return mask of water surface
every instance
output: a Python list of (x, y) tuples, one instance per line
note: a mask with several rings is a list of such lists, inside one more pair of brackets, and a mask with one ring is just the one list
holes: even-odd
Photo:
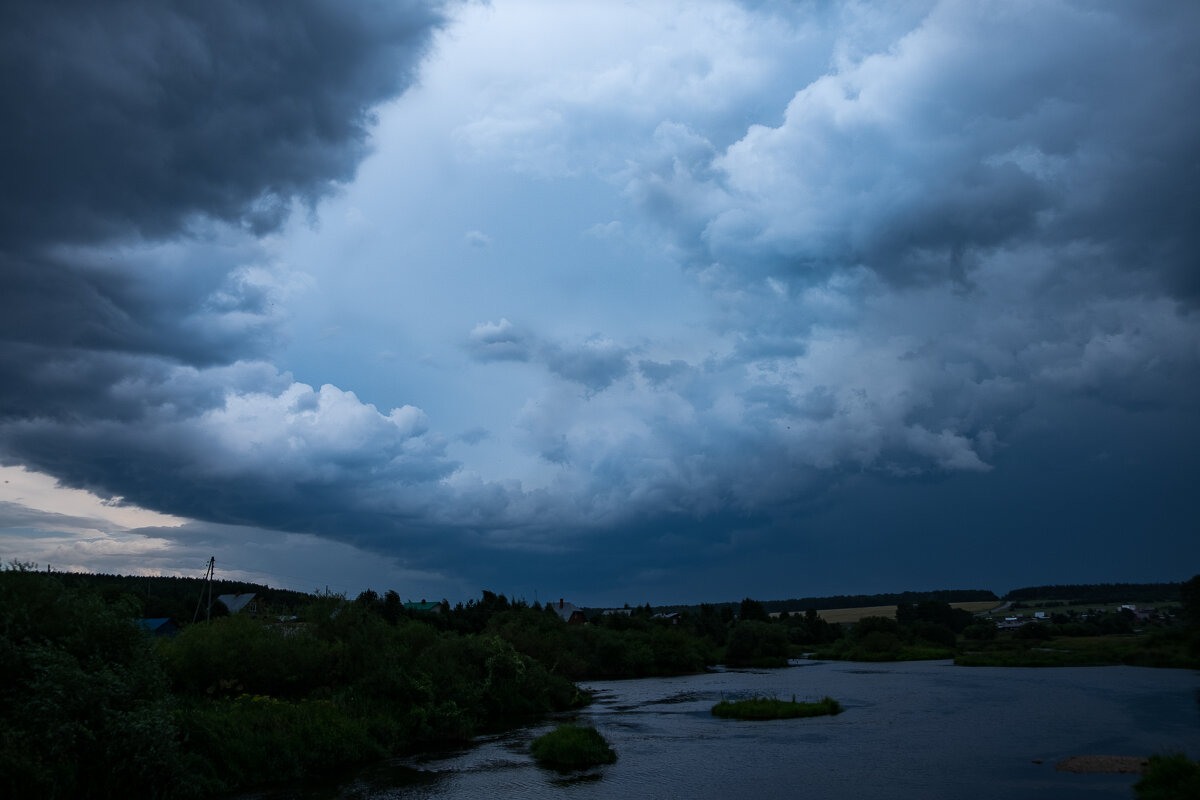
[[(596, 703), (580, 712), (550, 716), (533, 725), (481, 737), (465, 747), (397, 759), (357, 773), (335, 785), (284, 789), (245, 796), (279, 800), (524, 797), (537, 798), (724, 798), (1005, 799), (1131, 798), (1135, 776), (1059, 774), (1053, 764), (1072, 755), (1142, 755), (1180, 751), (1200, 758), (1200, 672), (1129, 667), (1065, 668), (964, 668), (940, 661), (879, 664), (812, 662), (783, 670), (715, 672), (706, 675), (582, 684), (598, 693)], [(537, 766), (528, 754), (531, 740), (567, 718), (596, 726), (612, 744), (620, 757), (616, 764), (564, 775)], [(759, 694), (809, 701), (832, 695), (846, 710), (838, 716), (759, 722), (718, 719), (709, 714), (715, 702)]]

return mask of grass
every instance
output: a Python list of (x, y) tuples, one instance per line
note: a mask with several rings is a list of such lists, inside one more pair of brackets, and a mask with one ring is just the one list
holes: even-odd
[(720, 717), (747, 720), (762, 720), (795, 718), (839, 714), (843, 709), (837, 701), (827, 696), (817, 702), (797, 702), (794, 697), (791, 701), (785, 701), (774, 698), (758, 697), (737, 701), (721, 701), (712, 708), (712, 715)]
[(531, 746), (532, 755), (541, 765), (562, 769), (579, 769), (602, 764), (609, 764), (617, 761), (617, 756), (600, 733), (593, 728), (568, 724), (564, 724), (534, 740)]
[(833, 644), (817, 648), (809, 657), (815, 660), (832, 660), (874, 662), (914, 661), (923, 660), (941, 660), (954, 658), (954, 651), (948, 648), (923, 645), (897, 645), (895, 649), (881, 650), (871, 650), (865, 647), (853, 645), (846, 640), (840, 640)]
[(997, 641), (979, 649), (961, 653), (954, 659), (957, 666), (1041, 667), (1127, 665), (1166, 668), (1200, 668), (1200, 658), (1195, 641), (1181, 635), (1150, 634), (1146, 635), (1115, 635), (1095, 637), (1057, 637), (1041, 642)]

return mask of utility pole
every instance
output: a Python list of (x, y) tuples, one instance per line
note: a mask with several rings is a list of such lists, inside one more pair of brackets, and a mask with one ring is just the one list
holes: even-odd
[[(206, 613), (206, 622), (211, 622), (211, 607), (212, 603), (211, 592), (212, 591), (211, 584), (214, 571), (215, 557), (211, 557), (207, 565), (205, 579), (207, 583), (208, 593), (208, 609)], [(197, 606), (193, 618), (193, 623), (197, 620), (200, 607), (203, 603), (204, 599), (204, 589), (202, 589), (199, 597)]]

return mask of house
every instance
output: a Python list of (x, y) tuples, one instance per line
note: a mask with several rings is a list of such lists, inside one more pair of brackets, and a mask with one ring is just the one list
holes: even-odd
[(179, 627), (169, 618), (144, 618), (135, 620), (139, 627), (157, 637), (167, 637), (176, 635), (179, 631)]
[(681, 618), (681, 614), (677, 612), (661, 613), (654, 614), (653, 619), (660, 620), (672, 625), (679, 625)]
[(441, 613), (444, 609), (443, 603), (439, 602), (427, 602), (423, 600), (419, 602), (406, 602), (402, 605), (406, 611), (410, 611), (422, 613)]
[(254, 593), (220, 594), (217, 599), (224, 605), (231, 615), (243, 612), (255, 617), (264, 610), (264, 606)]
[(566, 603), (561, 597), (557, 604), (551, 602), (550, 606), (559, 616), (562, 620), (568, 624), (577, 625), (585, 624), (587, 620), (583, 610), (571, 603)]

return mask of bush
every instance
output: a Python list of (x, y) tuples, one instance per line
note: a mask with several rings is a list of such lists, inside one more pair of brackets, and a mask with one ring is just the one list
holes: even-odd
[(725, 661), (729, 666), (756, 666), (763, 667), (786, 666), (788, 654), (788, 640), (786, 631), (781, 625), (752, 620), (739, 622), (730, 632), (727, 643)]
[(990, 620), (981, 620), (970, 625), (963, 630), (963, 636), (969, 640), (978, 641), (985, 641), (996, 640), (998, 633), (998, 629), (995, 623)]
[(540, 764), (558, 768), (575, 769), (616, 762), (617, 756), (600, 733), (593, 728), (566, 724), (559, 726), (554, 730), (535, 739), (530, 747), (534, 757)]
[(184, 703), (183, 723), (187, 738), (196, 755), (193, 767), (207, 792), (217, 792), (268, 781), (295, 779), (319, 771), (346, 764), (361, 763), (386, 755), (387, 747), (371, 736), (362, 714), (348, 712), (327, 701), (285, 701), (258, 695), (244, 695), (235, 699), (199, 700)]
[(304, 630), (286, 631), (277, 625), (268, 625), (247, 616), (233, 615), (214, 620), (209, 624), (190, 625), (172, 640), (163, 641), (160, 645), (176, 690), (188, 694), (216, 696), (236, 696), (243, 693), (299, 698), (327, 682), (335, 665), (330, 646)]
[(1025, 641), (1044, 641), (1052, 638), (1053, 633), (1045, 623), (1030, 622), (1023, 625), (1015, 630), (1013, 634), (1014, 639)]
[(120, 600), (108, 606), (98, 594), (65, 588), (57, 579), (17, 569), (0, 571), (0, 701), (0, 795), (11, 797), (167, 797), (180, 790), (182, 763), (178, 735), (166, 696), (167, 682), (148, 636), (135, 625), (132, 608)]
[(917, 638), (936, 645), (952, 648), (956, 645), (956, 636), (954, 631), (948, 626), (936, 623), (918, 622), (913, 627), (913, 633)]
[(1136, 796), (1140, 800), (1193, 800), (1200, 797), (1200, 764), (1192, 761), (1181, 753), (1163, 756), (1159, 755), (1151, 756), (1143, 776), (1133, 786)]

